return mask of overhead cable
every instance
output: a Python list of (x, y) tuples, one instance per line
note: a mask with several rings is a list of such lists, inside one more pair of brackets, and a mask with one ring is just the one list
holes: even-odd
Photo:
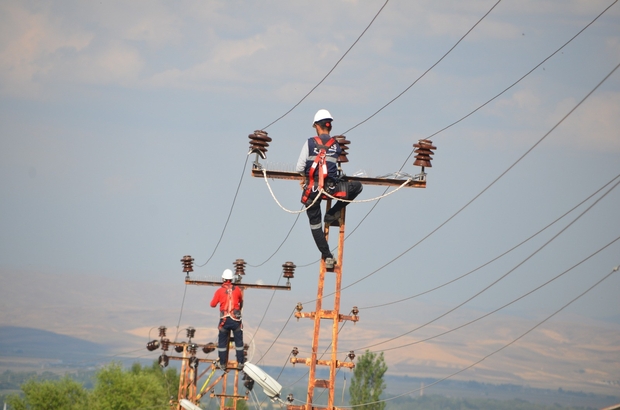
[(214, 255), (220, 244), (225, 232), (235, 205), (239, 190), (244, 177), (248, 161), (248, 155), (246, 158), (241, 176), (237, 187), (235, 193), (228, 215), (218, 241), (211, 255), (204, 264), (200, 265), (196, 265), (199, 267), (203, 267), (208, 264)]
[(269, 127), (274, 124), (294, 110), (298, 106), (317, 88), (322, 84), (325, 80), (335, 69), (344, 58), (359, 41), (376, 19), (386, 6), (389, 1), (390, 0), (386, 0), (383, 5), (375, 15), (371, 21), (363, 31), (349, 48), (342, 56), (325, 76), (299, 101), (291, 108), (281, 116), (261, 129), (265, 130)]
[[(426, 137), (428, 139), (438, 134), (459, 123), (473, 114), (509, 90), (560, 51), (571, 42), (591, 25), (610, 8), (619, 1), (616, 0), (605, 9), (589, 23), (554, 52), (521, 77), (511, 85), (466, 115), (456, 121)], [(373, 211), (380, 201), (377, 201), (360, 221), (346, 236), (345, 240), (349, 238), (360, 226)], [(414, 151), (412, 150), (399, 169), (399, 173), (405, 167)], [(385, 193), (390, 188), (386, 188)], [(303, 267), (308, 265), (299, 265)]]
[(281, 248), (288, 239), (293, 229), (298, 221), (299, 217), (300, 214), (297, 214), (295, 219), (288, 232), (283, 240), (274, 252), (264, 261), (259, 264), (256, 265), (248, 264), (249, 267), (259, 267), (263, 265), (271, 259)]
[(437, 290), (457, 281), (475, 272), (497, 260), (521, 246), (552, 226), (590, 199), (601, 191), (615, 180), (620, 177), (620, 173), (600, 188), (556, 219), (535, 233), (511, 248), (492, 259), (464, 274), (433, 288), (402, 299), (375, 305), (364, 307), (359, 307), (360, 310), (372, 309), (392, 305), (412, 299)]
[(428, 341), (455, 331), (470, 325), (487, 317), (511, 305), (535, 292), (553, 282), (599, 253), (601, 252), (619, 240), (620, 240), (620, 236), (619, 236), (601, 248), (549, 280), (531, 290), (515, 299), (477, 318), (456, 327), (433, 336), (409, 343), (379, 350), (375, 350), (375, 352), (383, 352), (402, 348)]
[[(614, 5), (619, 1), (615, 0), (592, 20), (559, 48), (526, 73), (521, 77), (499, 93), (475, 109), (464, 116), (441, 129), (429, 135), (426, 139), (433, 137), (459, 123), (487, 105), (512, 88), (530, 74), (563, 49), (591, 25)], [(411, 156), (415, 152), (412, 150), (399, 170), (401, 170), (408, 162)]]
[[(582, 297), (619, 270), (620, 266), (615, 266), (611, 271), (583, 292), (574, 298), (557, 310), (516, 338), (499, 348), (483, 357), (477, 361), (462, 369), (432, 383), (425, 385), (424, 388), (430, 387), (455, 376), (463, 372), (476, 366), (485, 360), (512, 345), (539, 327), (576, 301)], [(339, 406), (343, 408), (352, 408), (384, 402), (390, 401), (395, 399), (401, 397), (420, 391), (422, 388), (417, 388), (389, 398), (361, 405)]]
[(620, 67), (618, 63), (611, 72), (604, 77), (588, 94), (584, 97), (530, 148), (487, 186), (445, 221), (413, 245), (389, 261), (372, 272), (344, 287), (340, 290), (344, 290), (351, 287), (373, 275), (391, 264), (409, 252), (448, 223), (486, 192), (531, 152), (567, 118), (592, 94)]
[(263, 354), (257, 362), (260, 362), (264, 358), (274, 345), (276, 341), (277, 341), (284, 330), (290, 321), (291, 317), (292, 318), (295, 311), (295, 308), (294, 308), (286, 321), (284, 325), (276, 337), (267, 350)]
[(498, 0), (467, 32), (436, 62), (425, 71), (411, 84), (404, 90), (399, 94), (371, 115), (364, 120), (353, 126), (343, 133), (343, 135), (363, 124), (372, 118), (403, 95), (417, 83), (421, 79), (436, 66), (446, 57), (465, 39), (482, 20), (488, 16), (491, 12), (502, 0)]
[(455, 311), (480, 295), (508, 276), (538, 253), (558, 237), (588, 212), (620, 184), (619, 180), (606, 192), (592, 204), (581, 213), (566, 226), (537, 249), (507, 272), (473, 295), (446, 312), (423, 324), (413, 329), (398, 336), (385, 340), (381, 342), (355, 349), (355, 350), (359, 350), (368, 348), (383, 344), (404, 336), (429, 325)]

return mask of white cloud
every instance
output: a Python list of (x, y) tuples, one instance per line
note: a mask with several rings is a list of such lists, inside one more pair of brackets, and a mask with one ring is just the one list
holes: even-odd
[(4, 1), (0, 6), (0, 27), (3, 27), (0, 38), (0, 86), (5, 94), (19, 97), (32, 96), (38, 92), (39, 85), (35, 79), (36, 76), (46, 73), (54, 67), (49, 57), (59, 51), (73, 50), (78, 51), (82, 50), (92, 41), (93, 35), (83, 30), (64, 26), (44, 13), (34, 13), (27, 10), (20, 5)]

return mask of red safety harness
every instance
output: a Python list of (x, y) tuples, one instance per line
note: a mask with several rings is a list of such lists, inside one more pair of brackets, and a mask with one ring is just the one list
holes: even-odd
[[(320, 192), (324, 186), (324, 182), (328, 175), (327, 164), (325, 159), (326, 157), (327, 150), (336, 142), (334, 138), (330, 138), (324, 145), (322, 140), (317, 135), (314, 139), (319, 150), (318, 154), (316, 155), (308, 173), (308, 177), (309, 179), (305, 190), (302, 196), (302, 203), (307, 203), (310, 198), (313, 191)], [(318, 178), (315, 182), (315, 175), (318, 171)]]
[(239, 309), (235, 309), (235, 302), (233, 298), (233, 291), (236, 290), (236, 287), (230, 283), (226, 283), (221, 286), (225, 289), (226, 299), (223, 305), (224, 309), (220, 309), (220, 316), (222, 320), (221, 327), (226, 317), (230, 317), (234, 320), (239, 321), (241, 320), (241, 313)]

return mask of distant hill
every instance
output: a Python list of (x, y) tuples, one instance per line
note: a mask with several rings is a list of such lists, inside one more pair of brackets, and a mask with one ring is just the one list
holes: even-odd
[(44, 330), (31, 328), (10, 326), (0, 326), (0, 356), (9, 357), (21, 357), (60, 360), (64, 362), (72, 362), (78, 360), (83, 360), (91, 356), (107, 354), (107, 347), (100, 344)]

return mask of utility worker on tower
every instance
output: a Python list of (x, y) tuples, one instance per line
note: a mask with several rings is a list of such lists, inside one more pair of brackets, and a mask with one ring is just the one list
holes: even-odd
[[(339, 175), (337, 162), (342, 150), (337, 141), (330, 136), (333, 119), (332, 115), (326, 109), (319, 109), (314, 117), (313, 126), (316, 130), (317, 136), (309, 138), (303, 146), (295, 170), (305, 177), (301, 184), (304, 191), (301, 202), (307, 206), (311, 204), (322, 189), (333, 196), (348, 200), (354, 200), (363, 189), (362, 184), (356, 181), (349, 182), (339, 181)], [(319, 197), (314, 204), (307, 209), (311, 232), (317, 247), (321, 253), (327, 269), (334, 269), (335, 262), (324, 234), (321, 221), (322, 214), (320, 204), (323, 198)], [(327, 226), (340, 218), (340, 212), (349, 202), (337, 201), (325, 215), (324, 221)]]
[(219, 304), (220, 310), (220, 315), (218, 343), (218, 350), (219, 360), (218, 367), (225, 371), (228, 360), (228, 346), (230, 333), (232, 330), (235, 345), (236, 355), (239, 370), (243, 369), (244, 359), (244, 352), (243, 335), (241, 317), (241, 309), (243, 305), (243, 295), (239, 287), (237, 287), (232, 283), (233, 277), (233, 272), (229, 269), (225, 269), (222, 275), (223, 285), (217, 289), (210, 304), (213, 309)]

